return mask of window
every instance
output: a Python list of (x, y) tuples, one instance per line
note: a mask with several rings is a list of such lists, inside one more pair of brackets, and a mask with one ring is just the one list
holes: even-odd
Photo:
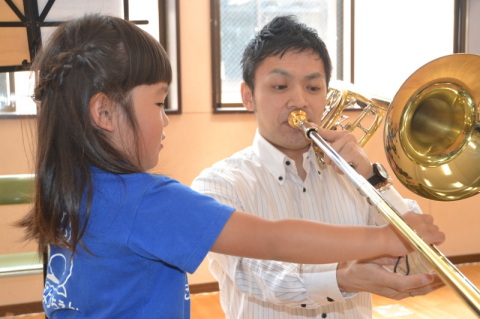
[(4, 72), (0, 73), (0, 117), (14, 117), (20, 115), (31, 115), (36, 113), (36, 106), (31, 97), (33, 94), (33, 89), (31, 76), (31, 72), (27, 71), (18, 71), (16, 72)]
[(215, 112), (245, 110), (241, 104), (240, 85), (242, 79), (240, 62), (243, 50), (254, 34), (276, 15), (287, 14), (296, 15), (300, 21), (316, 29), (320, 37), (326, 42), (333, 64), (332, 80), (342, 80), (360, 87), (365, 91), (391, 99), (405, 79), (422, 65), (438, 57), (457, 52), (464, 52), (461, 44), (465, 31), (461, 26), (465, 21), (466, 0), (374, 0), (366, 1), (344, 0), (306, 0), (302, 1), (286, 0), (211, 0), (212, 12), (212, 31), (213, 99)]
[(173, 79), (166, 105), (166, 112), (171, 113), (181, 113), (178, 68), (179, 42), (177, 36), (178, 0), (137, 0), (133, 1), (123, 0), (90, 0), (80, 1), (58, 0), (33, 0), (21, 2), (0, 2), (0, 34), (2, 41), (0, 48), (0, 117), (7, 118), (23, 115), (35, 115), (36, 107), (30, 97), (33, 92), (33, 78), (28, 70), (33, 59), (41, 44), (46, 42), (58, 24), (65, 20), (81, 16), (88, 12), (95, 12), (117, 16), (120, 16), (137, 24), (143, 29), (151, 34), (162, 43), (169, 55), (172, 63)]
[(241, 104), (240, 85), (242, 78), (240, 62), (243, 50), (247, 44), (262, 27), (275, 16), (282, 15), (296, 15), (300, 21), (315, 29), (326, 43), (335, 69), (333, 77), (343, 79), (343, 14), (343, 0), (309, 0), (297, 1), (275, 0), (212, 0), (212, 38), (214, 93), (215, 110), (220, 111), (244, 110)]
[(455, 0), (371, 0), (367, 1), (355, 1), (354, 12), (354, 45), (352, 81), (364, 90), (392, 100), (395, 94), (406, 79), (420, 67), (436, 58), (454, 53)]

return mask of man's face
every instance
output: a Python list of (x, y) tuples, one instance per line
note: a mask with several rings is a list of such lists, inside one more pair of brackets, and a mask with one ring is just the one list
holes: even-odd
[(267, 140), (287, 155), (291, 152), (300, 151), (304, 152), (309, 147), (310, 143), (300, 130), (291, 127), (288, 123), (288, 116), (294, 110), (301, 109), (305, 111), (310, 122), (319, 124), (326, 105), (326, 95), (327, 91), (326, 78), (323, 62), (318, 55), (310, 51), (301, 52), (289, 51), (282, 56), (270, 56), (260, 63), (255, 73), (254, 81), (255, 85), (253, 93), (246, 85), (242, 83), (242, 99), (246, 108), (255, 112), (259, 133)]

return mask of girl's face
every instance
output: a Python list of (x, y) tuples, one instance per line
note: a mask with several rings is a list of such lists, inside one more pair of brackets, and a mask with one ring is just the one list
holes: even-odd
[(162, 82), (152, 85), (141, 85), (134, 88), (131, 93), (134, 111), (138, 122), (139, 132), (139, 141), (140, 145), (138, 145), (141, 166), (144, 170), (148, 170), (156, 166), (158, 162), (159, 153), (163, 147), (162, 142), (165, 137), (164, 128), (168, 125), (169, 121), (164, 109), (164, 105), (169, 87), (167, 83)]

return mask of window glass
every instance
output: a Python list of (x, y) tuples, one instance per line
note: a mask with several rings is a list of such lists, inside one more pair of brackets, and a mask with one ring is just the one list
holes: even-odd
[(15, 72), (4, 72), (0, 73), (0, 116), (19, 115), (31, 115), (36, 113), (36, 106), (31, 97), (33, 94), (33, 81), (30, 71), (19, 71)]
[(454, 35), (454, 0), (371, 0), (367, 1), (355, 1), (354, 46), (354, 83), (370, 92), (374, 93), (391, 100), (406, 79), (421, 66), (439, 57), (453, 53)]
[(320, 36), (326, 43), (336, 70), (341, 69), (343, 49), (342, 0), (310, 0), (298, 1), (276, 0), (225, 0), (217, 1), (213, 0), (214, 24), (218, 29), (213, 43), (214, 59), (214, 85), (216, 92), (215, 104), (225, 107), (240, 107), (241, 100), (239, 90), (242, 79), (240, 62), (243, 51), (247, 44), (264, 25), (278, 15), (296, 15), (300, 21), (317, 30)]
[(214, 104), (215, 110), (242, 110), (239, 85), (242, 80), (240, 62), (243, 49), (256, 32), (275, 16), (283, 14), (297, 15), (299, 20), (316, 29), (321, 37), (326, 43), (332, 59), (333, 69), (332, 80), (342, 80), (374, 94), (391, 99), (408, 76), (421, 66), (434, 59), (454, 52), (455, 30), (455, 0), (371, 0), (367, 1), (339, 0), (294, 1), (284, 0), (212, 0), (213, 27), (213, 70)]
[[(180, 107), (178, 69), (177, 11), (178, 7), (177, 0), (108, 0), (104, 1), (90, 0), (75, 2), (67, 0), (56, 0), (49, 9), (43, 21), (42, 14), (47, 7), (48, 0), (38, 0), (38, 14), (30, 13), (36, 16), (28, 16), (28, 11), (20, 4), (13, 3), (22, 17), (17, 17), (13, 9), (5, 5), (0, 5), (0, 21), (14, 27), (0, 27), (0, 35), (9, 35), (7, 39), (16, 39), (6, 42), (10, 45), (0, 48), (0, 118), (13, 118), (20, 115), (36, 115), (36, 107), (31, 98), (33, 93), (34, 79), (30, 71), (17, 71), (20, 70), (28, 70), (30, 63), (33, 58), (29, 56), (29, 45), (36, 43), (46, 43), (58, 24), (66, 20), (77, 17), (89, 12), (95, 12), (122, 17), (134, 22), (161, 42), (166, 49), (170, 57), (174, 75), (166, 105), (166, 111), (170, 113), (181, 113)], [(38, 30), (32, 33), (31, 38), (15, 36), (14, 31), (25, 33), (26, 25), (25, 21), (35, 20), (40, 22), (36, 23)], [(38, 48), (32, 48), (33, 53)]]

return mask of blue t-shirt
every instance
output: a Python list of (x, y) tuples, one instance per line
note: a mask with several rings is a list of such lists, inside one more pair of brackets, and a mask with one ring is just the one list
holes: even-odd
[[(60, 318), (190, 318), (189, 290), (186, 272), (193, 273), (200, 264), (217, 238), (234, 209), (219, 203), (209, 197), (197, 193), (176, 181), (167, 177), (143, 173), (124, 175), (116, 175), (93, 169), (94, 194), (89, 222), (83, 240), (86, 246), (93, 254), (88, 253), (80, 244), (78, 250), (72, 258), (70, 250), (51, 246), (43, 299), (44, 309), (49, 319)], [(65, 236), (70, 236), (67, 229)]]

